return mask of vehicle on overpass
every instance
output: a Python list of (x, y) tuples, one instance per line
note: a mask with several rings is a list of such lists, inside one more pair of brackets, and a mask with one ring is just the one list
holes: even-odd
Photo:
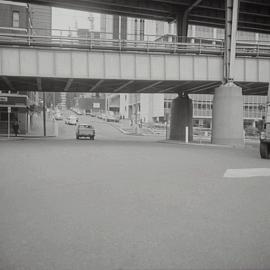
[(87, 138), (88, 136), (90, 140), (94, 140), (95, 134), (95, 130), (93, 126), (88, 124), (79, 124), (76, 129), (76, 139), (78, 139), (82, 137)]
[(266, 159), (270, 159), (270, 100), (269, 97), (266, 106), (266, 113), (265, 120), (263, 124), (263, 130), (261, 131), (260, 138), (260, 152), (261, 158)]

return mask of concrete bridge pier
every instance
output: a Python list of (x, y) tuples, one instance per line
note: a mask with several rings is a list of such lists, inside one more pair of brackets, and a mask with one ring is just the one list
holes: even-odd
[(212, 117), (213, 121), (212, 134), (212, 144), (233, 145), (243, 145), (244, 141), (243, 128), (243, 102), (242, 89), (233, 83), (230, 82), (215, 89), (215, 93), (213, 101), (213, 108)]
[(187, 96), (189, 95), (180, 95), (172, 101), (171, 113), (170, 134), (169, 138), (170, 140), (174, 140), (185, 141), (185, 131), (187, 125), (189, 128), (189, 141), (192, 141), (193, 137), (192, 122), (193, 113), (192, 100)]

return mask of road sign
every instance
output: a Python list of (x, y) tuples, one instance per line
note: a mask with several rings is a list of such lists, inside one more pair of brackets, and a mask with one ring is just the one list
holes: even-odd
[(100, 103), (93, 103), (93, 108), (100, 108)]

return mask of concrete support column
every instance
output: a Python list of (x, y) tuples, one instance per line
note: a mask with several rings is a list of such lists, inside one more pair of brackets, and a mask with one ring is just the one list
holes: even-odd
[(144, 29), (145, 23), (144, 19), (140, 19), (140, 31), (139, 29), (140, 40), (143, 41), (144, 39)]
[(243, 132), (243, 102), (242, 89), (234, 84), (232, 83), (228, 83), (219, 87), (215, 89), (215, 93), (213, 101), (213, 112), (212, 119), (213, 117), (212, 139), (212, 143), (216, 144), (231, 145), (241, 145), (244, 143)]
[(192, 100), (187, 96), (180, 96), (178, 97), (172, 101), (171, 113), (170, 134), (170, 139), (172, 140), (176, 140), (185, 141), (185, 129), (187, 125), (189, 128), (189, 141), (192, 141), (193, 137), (192, 123), (193, 113)]
[(113, 39), (118, 40), (120, 38), (119, 33), (119, 16), (117, 15), (113, 15)]
[(120, 34), (121, 40), (127, 40), (127, 17), (125, 16), (121, 16), (121, 32)]
[(191, 5), (183, 12), (178, 13), (176, 17), (177, 35), (179, 37), (184, 37), (179, 40), (185, 43), (188, 32), (188, 17), (193, 8), (194, 8), (202, 2), (202, 0), (193, 0), (195, 1), (190, 1), (191, 3)]
[(178, 42), (185, 42), (186, 40), (187, 35), (188, 31), (188, 26), (187, 17), (184, 12), (180, 13), (179, 13), (176, 18), (176, 33), (178, 40)]

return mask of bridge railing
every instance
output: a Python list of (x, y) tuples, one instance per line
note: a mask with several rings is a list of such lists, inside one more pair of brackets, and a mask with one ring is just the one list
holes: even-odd
[[(224, 42), (220, 39), (212, 39), (192, 37), (177, 37), (174, 35), (162, 35), (164, 36), (146, 35), (140, 39), (135, 35), (130, 35), (125, 39), (121, 39), (105, 38), (112, 36), (112, 33), (100, 32), (92, 32), (80, 33), (76, 31), (76, 37), (73, 31), (54, 30), (42, 29), (33, 29), (30, 31), (21, 31), (14, 29), (10, 32), (8, 28), (0, 28), (0, 45), (17, 46), (42, 47), (53, 48), (69, 48), (83, 50), (100, 50), (148, 52), (170, 53), (189, 54), (202, 54), (223, 55), (224, 51)], [(237, 41), (236, 51), (237, 55), (243, 56), (262, 57), (270, 57), (270, 42), (253, 41), (243, 41)]]

